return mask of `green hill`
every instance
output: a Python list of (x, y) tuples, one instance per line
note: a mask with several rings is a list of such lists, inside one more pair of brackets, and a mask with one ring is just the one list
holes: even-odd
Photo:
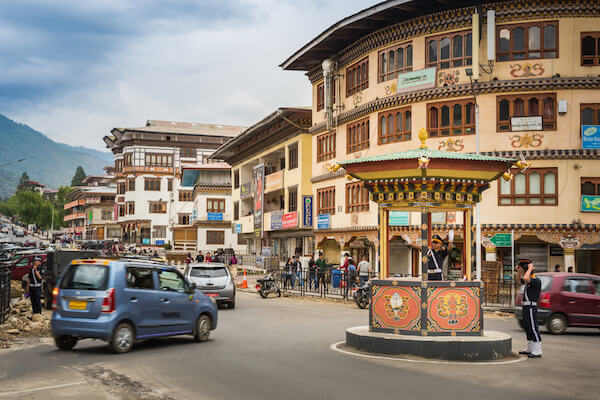
[(103, 174), (102, 168), (107, 165), (113, 164), (112, 154), (82, 147), (73, 147), (65, 144), (54, 142), (43, 134), (26, 125), (15, 122), (0, 113), (0, 165), (24, 157), (25, 161), (10, 166), (0, 167), (0, 198), (8, 197), (14, 192), (22, 172), (27, 172), (30, 178), (53, 188), (57, 188), (62, 185), (69, 185), (77, 167), (81, 165), (87, 174)]

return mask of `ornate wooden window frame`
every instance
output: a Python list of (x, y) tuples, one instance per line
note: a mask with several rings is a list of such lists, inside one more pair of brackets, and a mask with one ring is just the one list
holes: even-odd
[[(454, 100), (430, 103), (427, 104), (427, 130), (430, 137), (444, 137), (470, 135), (475, 134), (475, 98), (467, 98), (469, 99)], [(461, 110), (461, 125), (455, 125), (454, 110), (455, 106), (459, 106)], [(448, 121), (449, 125), (442, 126), (442, 109), (448, 106)], [(470, 114), (470, 122), (467, 124), (467, 114)], [(432, 111), (436, 109), (436, 114)], [(449, 133), (445, 134), (446, 130)]]
[(594, 185), (594, 193), (592, 194), (587, 194), (587, 193), (584, 195), (591, 195), (600, 196), (600, 177), (581, 177), (580, 180), (580, 194), (584, 196), (583, 189), (583, 185), (587, 183), (590, 183)]
[(346, 140), (347, 147), (347, 154), (348, 154), (370, 148), (370, 124), (369, 117), (357, 121), (346, 125), (347, 141)]
[[(502, 95), (496, 97), (497, 125), (497, 132), (512, 132), (511, 127), (511, 118), (518, 116), (542, 116), (542, 131), (557, 131), (557, 109), (556, 92), (546, 92), (544, 93), (525, 93), (513, 95)], [(548, 99), (552, 99), (553, 103), (553, 118), (544, 118), (544, 102)], [(501, 102), (504, 101), (508, 101), (509, 107), (509, 120), (500, 120)], [(515, 115), (516, 101), (519, 100), (523, 103), (523, 115)], [(532, 110), (530, 110), (531, 102), (534, 98), (537, 102), (538, 112), (536, 113)]]
[[(559, 24), (557, 20), (551, 21), (541, 21), (522, 23), (496, 25), (496, 61), (500, 62), (543, 59), (551, 59), (559, 57)], [(555, 48), (544, 48), (544, 28), (552, 25), (555, 29)], [(524, 45), (524, 49), (515, 51), (513, 41), (514, 35), (513, 30), (517, 28), (525, 28)], [(529, 29), (532, 27), (538, 27), (540, 31), (539, 43), (540, 49), (529, 49)], [(500, 52), (500, 32), (505, 29), (510, 29), (509, 51)], [(514, 58), (515, 54), (523, 54), (523, 58)], [(539, 57), (531, 57), (530, 54), (539, 53)], [(545, 53), (555, 53), (555, 56), (547, 55)], [(503, 56), (507, 56), (505, 59)]]
[[(397, 45), (391, 46), (378, 52), (378, 83), (397, 78), (399, 74), (412, 71), (413, 63), (413, 48), (412, 41), (408, 41)], [(404, 62), (402, 67), (398, 67), (398, 59), (399, 50), (402, 50), (403, 58)], [(391, 57), (392, 53), (394, 56), (394, 61), (392, 65), (390, 65)], [(410, 54), (410, 61), (407, 54)], [(409, 60), (411, 64), (407, 64)]]
[(147, 191), (159, 191), (161, 190), (160, 185), (161, 187), (161, 179), (159, 178), (145, 178), (144, 181), (144, 190)]
[[(594, 32), (581, 32), (581, 42), (580, 40), (581, 48), (581, 66), (600, 66), (600, 31), (596, 31)], [(594, 39), (595, 55), (583, 55), (583, 42), (584, 38), (589, 36)], [(586, 60), (590, 60), (590, 63), (585, 63)]]
[(352, 183), (347, 183), (345, 192), (346, 196), (346, 213), (364, 212), (369, 210), (369, 194), (367, 189), (362, 182), (356, 182)]
[[(425, 41), (425, 63), (426, 67), (436, 67), (439, 69), (459, 68), (472, 65), (472, 51), (467, 44), (467, 37), (471, 36), (471, 43), (472, 41), (472, 34), (471, 30), (461, 30), (463, 31), (450, 32), (427, 37)], [(441, 57), (441, 50), (440, 41), (447, 38), (450, 42), (449, 49), (449, 58), (442, 60)], [(458, 56), (455, 56), (454, 41), (454, 37), (461, 37), (462, 55)], [(436, 61), (430, 61), (430, 42), (437, 41), (436, 48)], [(447, 67), (442, 65), (448, 63)], [(466, 54), (468, 50), (470, 54)]]
[(206, 233), (206, 244), (209, 245), (221, 245), (225, 244), (225, 232), (222, 230), (207, 230)]
[(346, 69), (346, 98), (365, 89), (369, 87), (369, 61), (368, 56), (353, 64)]
[(336, 154), (336, 131), (330, 131), (317, 136), (317, 162), (321, 162), (335, 158)]
[(327, 214), (334, 215), (336, 207), (335, 198), (335, 186), (328, 187), (317, 190), (317, 215), (322, 214)]
[[(411, 106), (407, 106), (379, 112), (378, 115), (378, 144), (381, 145), (397, 142), (407, 141), (411, 140), (411, 125), (412, 121)], [(401, 129), (398, 129), (398, 115), (401, 115)], [(409, 123), (407, 124), (407, 119), (409, 119)]]
[[(510, 182), (510, 194), (501, 194), (501, 179), (498, 180), (498, 206), (559, 206), (558, 193), (558, 168), (554, 167), (547, 168), (531, 168), (519, 173), (520, 174), (525, 175), (525, 194), (515, 194), (515, 176)], [(533, 173), (539, 173), (540, 177), (540, 194), (530, 194), (530, 182), (529, 175)], [(555, 194), (545, 194), (545, 175), (548, 173), (554, 173)], [(516, 203), (516, 199), (524, 199), (526, 203), (520, 204)], [(539, 199), (541, 203), (531, 203), (532, 199)], [(549, 203), (545, 201), (547, 199), (555, 199), (555, 203)], [(502, 199), (509, 199), (510, 203), (502, 203)]]
[(225, 209), (226, 205), (225, 203), (225, 199), (219, 198), (207, 198), (207, 212), (224, 213), (225, 213)]

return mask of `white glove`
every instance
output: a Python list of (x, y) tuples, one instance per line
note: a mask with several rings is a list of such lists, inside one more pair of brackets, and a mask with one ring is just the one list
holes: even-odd
[(454, 236), (454, 231), (452, 228), (449, 232), (448, 236), (448, 240), (449, 242), (453, 242)]

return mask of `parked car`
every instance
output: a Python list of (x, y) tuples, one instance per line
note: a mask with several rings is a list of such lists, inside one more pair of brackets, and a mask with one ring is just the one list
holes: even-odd
[(14, 231), (14, 235), (17, 237), (25, 237), (25, 231), (22, 229), (17, 229)]
[[(538, 303), (538, 314), (537, 318), (540, 325), (545, 325), (552, 334), (564, 334), (568, 327), (583, 327), (600, 328), (600, 276), (577, 273), (540, 273), (535, 275), (540, 279), (542, 284), (540, 297)], [(522, 305), (524, 285), (516, 296), (515, 317), (523, 328)]]
[(197, 288), (208, 296), (214, 298), (219, 306), (226, 304), (231, 309), (235, 308), (235, 300), (236, 290), (235, 283), (226, 265), (222, 263), (214, 263), (193, 263), (188, 265), (184, 273), (185, 277), (191, 282), (195, 283)]
[(17, 254), (13, 259), (11, 266), (11, 280), (21, 280), (24, 276), (28, 274), (30, 270), (33, 266), (34, 258), (38, 257), (42, 259), (42, 264), (46, 259), (46, 254), (37, 252), (27, 252), (23, 254)]
[(175, 267), (135, 260), (84, 259), (72, 261), (59, 280), (59, 284), (53, 291), (52, 335), (58, 348), (64, 350), (72, 349), (80, 339), (95, 338), (107, 341), (114, 353), (124, 353), (130, 351), (135, 341), (158, 337), (189, 334), (193, 336), (196, 341), (201, 342), (208, 340), (210, 331), (217, 328), (217, 307), (214, 301), (196, 289), (195, 284), (187, 282)]

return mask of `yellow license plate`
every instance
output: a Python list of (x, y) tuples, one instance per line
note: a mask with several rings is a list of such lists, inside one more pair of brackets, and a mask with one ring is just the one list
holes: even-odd
[(87, 307), (87, 302), (85, 301), (69, 301), (68, 308), (74, 310), (85, 310)]

